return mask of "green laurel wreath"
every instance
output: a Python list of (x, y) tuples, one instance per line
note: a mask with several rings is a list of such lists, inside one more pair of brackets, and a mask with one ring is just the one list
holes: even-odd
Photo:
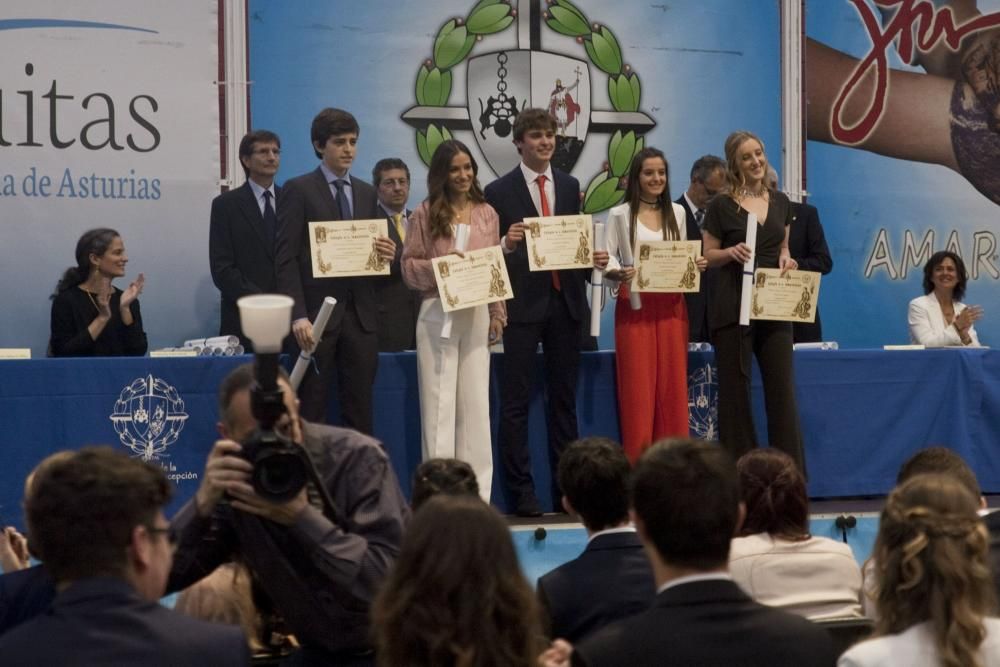
[[(464, 61), (476, 43), (486, 35), (502, 32), (513, 23), (515, 12), (506, 0), (480, 0), (465, 19), (451, 19), (442, 26), (435, 38), (432, 57), (424, 62), (418, 72), (415, 87), (416, 102), (422, 106), (446, 106), (452, 90), (452, 68)], [(549, 6), (544, 14), (545, 24), (554, 31), (575, 38), (585, 49), (591, 62), (608, 75), (608, 95), (613, 108), (621, 113), (638, 111), (641, 97), (641, 85), (638, 77), (624, 61), (619, 42), (607, 27), (596, 23), (591, 24), (583, 13), (568, 0), (547, 0)], [(603, 211), (619, 203), (625, 197), (621, 183), (633, 158), (644, 146), (644, 139), (631, 130), (626, 133), (617, 130), (609, 140), (606, 163), (600, 173), (593, 177), (585, 190), (583, 212), (588, 214)], [(453, 138), (447, 127), (430, 123), (425, 130), (416, 130), (417, 151), (425, 165), (429, 165), (434, 151), (441, 142)]]

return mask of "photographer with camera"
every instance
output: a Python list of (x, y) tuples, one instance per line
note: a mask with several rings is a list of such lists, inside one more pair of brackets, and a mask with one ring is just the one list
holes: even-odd
[(276, 364), (257, 356), (258, 373), (250, 363), (235, 369), (220, 386), (220, 439), (212, 447), (197, 494), (175, 515), (172, 525), (179, 539), (168, 590), (180, 590), (210, 573), (221, 563), (236, 559), (247, 565), (303, 647), (292, 664), (374, 665), (369, 636), (368, 608), (379, 584), (394, 561), (409, 511), (388, 457), (377, 440), (350, 429), (308, 423), (298, 416), (298, 402), (283, 372), (275, 385)]

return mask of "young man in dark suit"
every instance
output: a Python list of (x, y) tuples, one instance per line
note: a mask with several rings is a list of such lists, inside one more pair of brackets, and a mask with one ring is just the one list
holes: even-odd
[(744, 667), (770, 667), (774, 665), (833, 666), (837, 659), (827, 632), (803, 618), (754, 602), (732, 581), (727, 571), (730, 542), (744, 516), (735, 466), (728, 454), (717, 443), (689, 440), (660, 441), (644, 453), (634, 471), (631, 488), (632, 517), (650, 560), (658, 589), (654, 605), (647, 611), (610, 625), (577, 645), (572, 652), (571, 664), (598, 667), (606, 665), (652, 666), (687, 665), (740, 665)]
[[(702, 225), (709, 201), (724, 188), (726, 163), (720, 158), (713, 155), (705, 155), (696, 160), (691, 169), (689, 187), (675, 202), (683, 207), (686, 215), (687, 239), (700, 241)], [(684, 294), (689, 322), (689, 342), (709, 342), (709, 332), (707, 320), (707, 302), (714, 270), (710, 269), (703, 274), (700, 291)]]
[(647, 610), (655, 597), (656, 589), (651, 568), (635, 529), (630, 523), (628, 513), (628, 481), (631, 467), (620, 445), (604, 437), (589, 437), (571, 443), (564, 452), (559, 464), (558, 475), (564, 509), (581, 520), (588, 534), (588, 544), (581, 555), (544, 575), (538, 580), (537, 591), (543, 610), (547, 613), (549, 636), (576, 643), (609, 623)]
[[(320, 374), (307, 372), (299, 390), (302, 415), (311, 421), (326, 422), (327, 388), (334, 370), (337, 375), (339, 403), (344, 424), (366, 434), (372, 434), (372, 392), (378, 361), (376, 277), (313, 278), (308, 233), (308, 222), (379, 218), (374, 187), (348, 173), (353, 163), (360, 129), (353, 115), (340, 109), (326, 108), (314, 118), (311, 128), (312, 145), (320, 164), (315, 170), (287, 181), (284, 186), (279, 214), (277, 257), (278, 289), (294, 299), (292, 331), (300, 348), (312, 350)], [(326, 296), (336, 297), (337, 302), (318, 346), (312, 335), (312, 325)], [(396, 244), (387, 236), (375, 241), (379, 255), (390, 262), (396, 254)]]
[(391, 276), (379, 278), (376, 284), (377, 311), (378, 319), (377, 330), (379, 352), (396, 352), (415, 349), (415, 328), (421, 300), (419, 293), (409, 289), (402, 280), (400, 263), (410, 210), (406, 208), (410, 186), (410, 173), (406, 164), (399, 158), (386, 158), (378, 161), (372, 171), (373, 184), (377, 191), (379, 212), (388, 219), (389, 237), (397, 246), (390, 268)]
[[(525, 244), (523, 218), (553, 215), (571, 215), (580, 213), (580, 188), (577, 179), (552, 167), (550, 161), (556, 146), (556, 121), (546, 110), (528, 108), (518, 114), (513, 127), (514, 141), (522, 160), (516, 168), (485, 187), (486, 201), (499, 213), (501, 241), (515, 298), (507, 302), (508, 325), (503, 333), (504, 359), (501, 383), (499, 445), (508, 500), (515, 513), (522, 516), (540, 516), (541, 510), (530, 469), (527, 421), (539, 341), (544, 349), (549, 456), (553, 475), (552, 494), (555, 503), (559, 500), (554, 478), (560, 454), (567, 444), (577, 438), (576, 391), (581, 339), (581, 320), (588, 315), (585, 284), (591, 269), (530, 272)], [(607, 263), (607, 252), (594, 252), (595, 265), (603, 269)]]
[(209, 255), (212, 278), (221, 295), (220, 335), (237, 335), (247, 352), (251, 352), (251, 342), (243, 335), (236, 301), (243, 296), (277, 291), (275, 267), (275, 243), (278, 221), (277, 214), (280, 189), (274, 182), (280, 163), (280, 138), (268, 130), (257, 130), (246, 134), (240, 142), (239, 157), (247, 179), (242, 186), (219, 195), (212, 202), (210, 222)]
[(248, 645), (240, 628), (193, 619), (173, 612), (159, 604), (171, 567), (173, 549), (168, 524), (161, 511), (171, 495), (172, 486), (160, 468), (103, 447), (85, 448), (37, 473), (24, 506), (32, 544), (57, 584), (58, 592), (48, 612), (25, 622), (0, 637), (0, 654), (5, 665), (248, 665), (250, 658)]

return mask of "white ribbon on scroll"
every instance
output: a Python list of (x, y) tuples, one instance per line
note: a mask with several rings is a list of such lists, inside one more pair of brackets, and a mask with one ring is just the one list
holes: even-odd
[[(326, 297), (313, 324), (312, 334), (314, 343), (313, 350), (318, 345), (321, 339), (327, 323), (337, 302), (335, 298), (331, 297)], [(302, 350), (297, 360), (290, 377), (290, 385), (296, 393), (312, 358), (312, 351)]]
[(747, 213), (747, 221), (746, 244), (749, 248), (751, 254), (749, 260), (744, 263), (743, 271), (739, 320), (739, 325), (748, 326), (750, 322), (750, 312), (752, 297), (754, 274), (754, 258), (756, 250), (756, 236), (758, 227), (757, 216), (753, 213)]
[[(619, 251), (623, 268), (634, 266), (634, 260), (629, 231), (629, 224), (626, 216), (618, 217), (618, 229)], [(629, 285), (630, 299), (630, 303), (632, 310), (640, 310), (642, 306), (640, 294), (634, 290)]]
[[(455, 244), (454, 249), (460, 252), (464, 252), (467, 248), (471, 225), (465, 224), (455, 225)], [(452, 318), (451, 313), (444, 313), (444, 317), (440, 337), (443, 339), (449, 339), (452, 327)]]
[[(591, 312), (590, 335), (596, 337), (600, 335), (600, 328), (601, 312), (603, 300), (603, 271), (594, 267), (592, 271), (591, 286)], [(607, 251), (606, 232), (605, 224), (601, 223), (594, 223), (594, 244), (595, 250), (602, 251)]]

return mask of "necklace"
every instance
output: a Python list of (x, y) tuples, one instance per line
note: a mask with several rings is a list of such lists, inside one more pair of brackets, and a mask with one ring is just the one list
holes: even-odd
[(762, 186), (758, 191), (753, 191), (746, 187), (740, 188), (738, 194), (740, 198), (765, 198), (767, 194), (767, 188)]
[(655, 209), (659, 209), (661, 205), (658, 200), (649, 201), (641, 197), (639, 198), (641, 202), (648, 205)]
[(96, 302), (92, 293), (84, 288), (83, 292), (84, 291), (87, 296), (97, 312), (100, 313), (101, 311)]

